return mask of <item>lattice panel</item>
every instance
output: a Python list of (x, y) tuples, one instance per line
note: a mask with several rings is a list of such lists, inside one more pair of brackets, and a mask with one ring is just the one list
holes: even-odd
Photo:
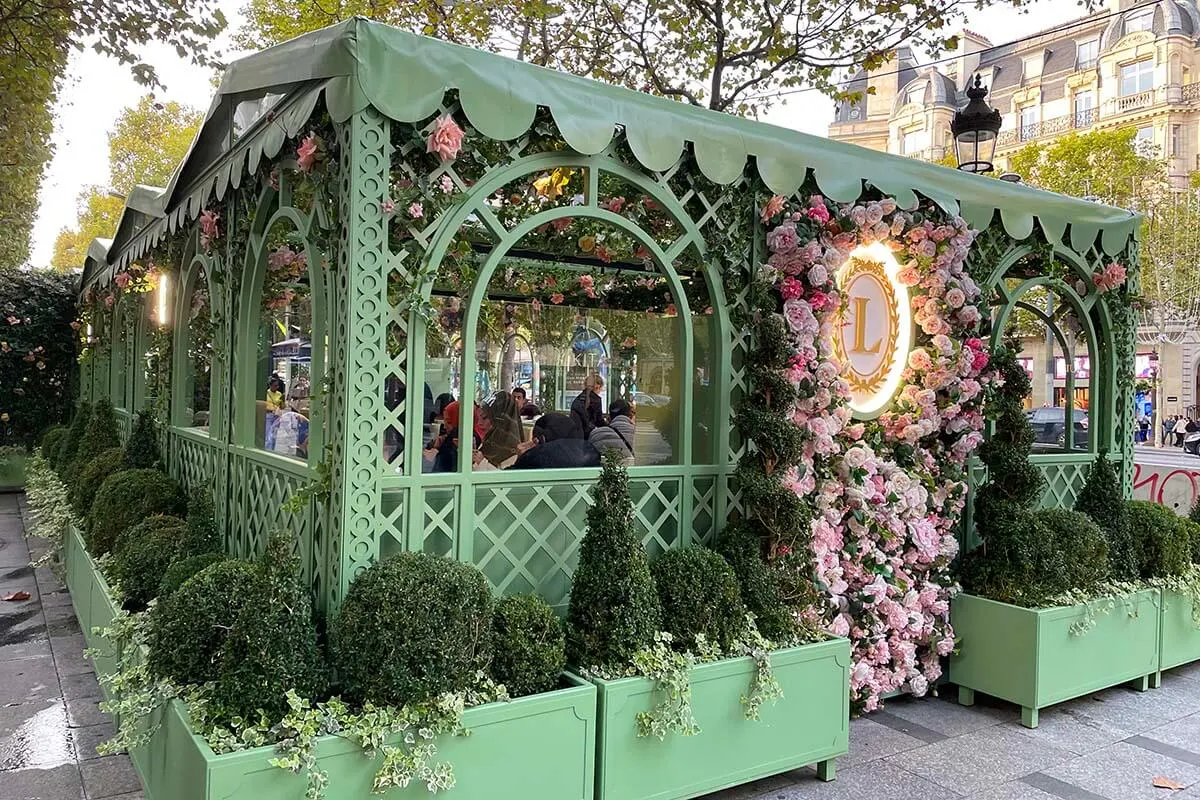
[(698, 477), (691, 481), (692, 503), (692, 526), (691, 535), (693, 544), (709, 544), (717, 530), (716, 509), (716, 499), (719, 483), (716, 477)]
[(1042, 508), (1073, 508), (1076, 500), (1086, 480), (1090, 467), (1090, 462), (1053, 464), (1039, 463), (1037, 465), (1046, 480), (1046, 489), (1042, 497), (1041, 504)]
[(224, 449), (213, 443), (203, 443), (173, 431), (170, 434), (170, 473), (190, 492), (201, 487), (214, 488), (218, 462)]
[(267, 465), (242, 454), (234, 454), (231, 465), (232, 517), (227, 550), (239, 557), (248, 558), (263, 553), (270, 532), (283, 531), (292, 534), (296, 542), (306, 580), (312, 580), (312, 536), (304, 534), (310, 530), (311, 508), (295, 515), (283, 509), (283, 504), (307, 481), (299, 476)]
[(409, 507), (409, 489), (388, 490), (382, 493), (380, 510), (381, 532), (379, 546), (379, 556), (381, 560), (407, 549), (407, 514)]
[[(586, 530), (586, 514), (591, 502), (591, 482), (516, 484), (476, 486), (472, 559), (498, 591), (506, 594), (536, 592), (553, 605), (564, 605), (569, 597), (571, 578), (578, 560), (578, 550)], [(635, 522), (651, 557), (680, 544), (680, 478), (630, 480), (630, 490), (635, 510)], [(426, 551), (431, 553), (429, 542), (448, 543), (452, 527), (442, 528), (427, 499), (426, 510)], [(448, 498), (437, 505), (445, 507)], [(451, 507), (444, 516), (455, 513)]]
[(458, 524), (458, 487), (440, 487), (428, 489), (423, 493), (422, 538), (421, 550), (426, 553), (442, 556), (449, 556), (454, 554)]

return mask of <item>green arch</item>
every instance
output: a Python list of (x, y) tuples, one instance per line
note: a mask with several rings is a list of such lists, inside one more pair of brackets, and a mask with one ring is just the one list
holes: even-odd
[[(173, 427), (192, 427), (192, 421), (183, 419), (182, 411), (190, 401), (186, 396), (186, 375), (190, 367), (186, 355), (190, 331), (186, 322), (200, 269), (204, 270), (206, 286), (209, 293), (210, 315), (215, 313), (219, 297), (213, 275), (215, 259), (198, 251), (198, 231), (194, 231), (189, 237), (182, 262), (184, 266), (181, 271), (172, 312), (173, 316), (172, 362), (171, 423)], [(210, 385), (209, 433), (219, 429), (217, 416), (224, 413), (224, 409), (212, 401), (214, 393)], [(218, 379), (215, 368), (209, 378), (214, 384)], [(214, 361), (219, 348), (214, 345)]]

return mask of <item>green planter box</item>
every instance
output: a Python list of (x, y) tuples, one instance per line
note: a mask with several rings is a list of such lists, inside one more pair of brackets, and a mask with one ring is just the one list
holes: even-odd
[(0, 492), (19, 491), (24, 489), (26, 457), (13, 455), (0, 457)]
[[(567, 675), (568, 687), (545, 694), (471, 708), (464, 713), (463, 724), (472, 734), (468, 737), (444, 737), (439, 743), (438, 760), (453, 764), (457, 783), (445, 796), (450, 800), (494, 800), (505, 797), (526, 800), (590, 800), (593, 796), (597, 711), (596, 686)], [(275, 751), (268, 747), (217, 756), (189, 727), (185, 705), (177, 701), (156, 712), (157, 729), (148, 745), (130, 754), (149, 800), (294, 800), (305, 795), (306, 778), (269, 765)], [(90, 629), (105, 626), (118, 612), (108, 595), (108, 587), (85, 549), (77, 530), (70, 533), (63, 548), (67, 577), (76, 611), (90, 646), (103, 647), (103, 641), (96, 641)], [(328, 800), (347, 800), (371, 797), (371, 784), (382, 757), (368, 760), (356, 744), (335, 736), (324, 737), (317, 743), (318, 766), (329, 774)], [(414, 800), (431, 796), (423, 783), (387, 792), (389, 800)], [(97, 672), (112, 671), (116, 661), (103, 658), (96, 661)]]
[(1165, 670), (1196, 661), (1200, 661), (1200, 628), (1193, 622), (1192, 603), (1190, 596), (1164, 589), (1161, 607), (1161, 629), (1160, 670)]
[(740, 698), (748, 691), (755, 669), (752, 658), (738, 658), (697, 666), (691, 674), (692, 710), (702, 732), (695, 736), (668, 735), (665, 740), (637, 736), (636, 713), (652, 709), (657, 704), (653, 681), (639, 677), (613, 681), (595, 680), (601, 700), (596, 773), (596, 800), (682, 800), (815, 763), (822, 780), (834, 779), (834, 758), (848, 753), (850, 644), (845, 638), (782, 650), (772, 654), (772, 665), (785, 695), (780, 701), (763, 705), (760, 721), (746, 720)]
[(951, 657), (949, 680), (959, 686), (959, 703), (972, 705), (976, 691), (1021, 705), (1023, 726), (1036, 728), (1040, 709), (1099, 690), (1134, 680), (1144, 690), (1159, 668), (1159, 591), (1151, 588), (1117, 598), (1117, 606), (1108, 612), (1096, 612), (1094, 627), (1081, 634), (1072, 634), (1070, 628), (1087, 615), (1083, 606), (1028, 609), (961, 593), (952, 602), (951, 619), (960, 641), (957, 655)]

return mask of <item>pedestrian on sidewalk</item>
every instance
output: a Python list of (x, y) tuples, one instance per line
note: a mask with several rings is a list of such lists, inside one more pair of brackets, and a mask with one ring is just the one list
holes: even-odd
[(1182, 447), (1185, 434), (1190, 420), (1183, 416), (1179, 416), (1176, 421), (1173, 430), (1175, 437), (1175, 446)]

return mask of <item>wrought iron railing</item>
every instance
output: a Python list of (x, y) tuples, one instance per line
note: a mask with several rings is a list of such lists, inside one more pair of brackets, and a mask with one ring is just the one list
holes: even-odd
[(1181, 98), (1182, 102), (1194, 102), (1200, 99), (1200, 82), (1193, 82), (1182, 87), (1181, 94)]

